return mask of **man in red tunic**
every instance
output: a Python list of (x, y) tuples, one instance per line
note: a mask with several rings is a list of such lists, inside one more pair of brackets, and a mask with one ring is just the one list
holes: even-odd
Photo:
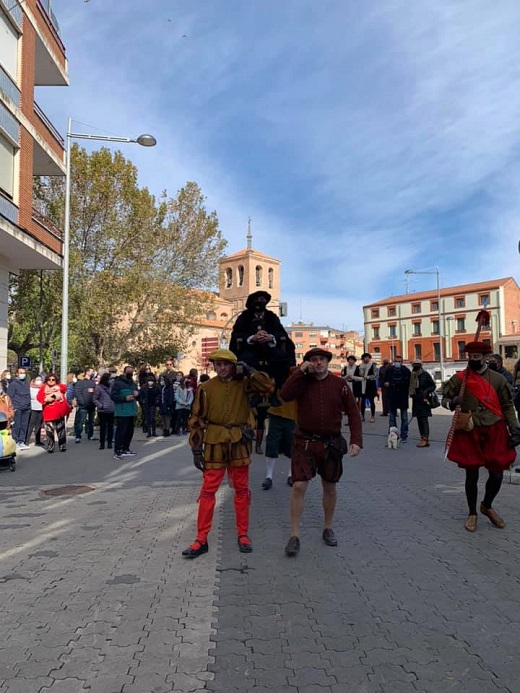
[(471, 533), (477, 530), (477, 505), (479, 469), (484, 466), (488, 471), (484, 498), (480, 505), (480, 512), (489, 518), (492, 524), (500, 529), (505, 526), (505, 522), (491, 506), (501, 487), (504, 471), (514, 462), (516, 455), (514, 448), (516, 437), (518, 441), (518, 423), (513, 405), (511, 389), (504, 377), (488, 368), (484, 357), (492, 351), (490, 345), (477, 341), (466, 345), (465, 350), (468, 355), (468, 372), (465, 390), (463, 397), (459, 395), (465, 372), (459, 372), (443, 385), (443, 406), (452, 410), (459, 406), (463, 415), (471, 412), (471, 419), (465, 430), (456, 430), (448, 454), (448, 458), (466, 471), (465, 488), (469, 512), (464, 528)]
[[(328, 372), (328, 364), (332, 357), (332, 352), (314, 347), (305, 354), (303, 364), (294, 370), (280, 390), (280, 396), (285, 401), (297, 400), (297, 427), (294, 432), (291, 460), (291, 472), (293, 484), (291, 500), (291, 536), (285, 550), (287, 556), (296, 556), (300, 548), (299, 534), (301, 517), (304, 507), (304, 498), (308, 483), (317, 473), (321, 476), (323, 492), (324, 524), (322, 537), (327, 546), (337, 546), (337, 540), (332, 528), (332, 524), (336, 501), (336, 485), (343, 473), (342, 458), (348, 452), (351, 457), (357, 456), (362, 448), (362, 430), (360, 413), (351, 390), (344, 380)], [(341, 434), (342, 414), (347, 414), (351, 440), (349, 446)]]

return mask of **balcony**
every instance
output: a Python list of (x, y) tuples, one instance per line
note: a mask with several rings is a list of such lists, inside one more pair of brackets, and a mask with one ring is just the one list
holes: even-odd
[(62, 230), (57, 227), (54, 223), (35, 208), (33, 206), (32, 211), (32, 219), (38, 226), (49, 234), (55, 239), (59, 240), (61, 243), (62, 237)]
[(65, 54), (65, 47), (59, 35), (59, 27), (55, 16), (50, 7), (50, 0), (38, 0), (37, 6), (39, 11), (40, 18), (37, 29), (35, 51), (35, 86), (68, 86), (67, 62)]
[(10, 221), (15, 224), (17, 223), (18, 213), (18, 208), (12, 201), (0, 193), (0, 214)]
[(44, 112), (36, 102), (34, 102), (34, 112), (43, 123), (47, 129), (53, 137), (60, 145), (61, 149), (65, 149), (65, 142), (62, 136)]
[(20, 107), (21, 97), (21, 92), (15, 83), (6, 71), (5, 71), (0, 64), (0, 93), (5, 96), (14, 103), (16, 107)]

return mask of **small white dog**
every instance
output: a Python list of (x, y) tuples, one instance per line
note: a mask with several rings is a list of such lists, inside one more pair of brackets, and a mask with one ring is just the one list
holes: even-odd
[(398, 428), (394, 426), (389, 429), (387, 441), (387, 449), (398, 449), (400, 442), (400, 434)]

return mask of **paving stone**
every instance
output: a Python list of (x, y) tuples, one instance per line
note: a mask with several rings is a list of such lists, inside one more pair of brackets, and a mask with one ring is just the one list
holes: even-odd
[(39, 693), (43, 687), (52, 685), (54, 679), (48, 677), (24, 678), (20, 676), (16, 678), (11, 678), (5, 679), (3, 686), (8, 693)]

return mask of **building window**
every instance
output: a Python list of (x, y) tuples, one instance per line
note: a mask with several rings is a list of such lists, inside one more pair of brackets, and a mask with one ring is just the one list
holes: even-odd
[(436, 360), (440, 360), (440, 344), (439, 342), (435, 342), (433, 343), (434, 351), (434, 359)]
[(256, 266), (255, 270), (256, 286), (259, 287), (262, 285), (262, 267), (260, 266)]
[(239, 287), (243, 286), (244, 282), (244, 267), (240, 264), (237, 269), (237, 282)]
[(372, 319), (378, 319), (380, 315), (379, 310), (380, 309), (372, 309), (371, 311), (371, 315)]
[(390, 325), (389, 328), (389, 337), (393, 339), (395, 339), (397, 335), (396, 326), (397, 325)]
[(12, 198), (13, 197), (14, 183), (14, 173), (15, 149), (4, 139), (0, 135), (0, 189)]
[(416, 314), (421, 313), (421, 304), (419, 303), (413, 303), (411, 309), (412, 307), (412, 314)]
[(459, 341), (457, 342), (458, 356), (458, 360), (465, 360), (465, 348), (466, 344), (465, 341)]
[(225, 275), (226, 279), (225, 284), (226, 288), (231, 288), (233, 283), (232, 276), (232, 269), (228, 267), (225, 271)]
[(439, 321), (437, 320), (433, 320), (431, 323), (431, 334), (434, 335), (439, 335)]
[(294, 335), (295, 338), (302, 338), (303, 336), (303, 332), (295, 332)]
[(392, 345), (390, 345), (390, 360), (393, 361), (395, 360), (396, 352), (396, 346)]
[(421, 344), (415, 344), (414, 347), (414, 355), (415, 359), (422, 359), (422, 348)]
[(454, 302), (455, 308), (464, 308), (465, 306), (465, 298), (463, 297), (455, 297)]
[(380, 352), (380, 347), (376, 346), (378, 347), (374, 347), (374, 353), (379, 354)]
[(413, 336), (421, 336), (421, 323), (418, 322), (413, 324)]
[(373, 339), (375, 340), (379, 340), (380, 338), (380, 328), (378, 325), (377, 327), (373, 327)]
[[(19, 38), (17, 33), (13, 28), (4, 13), (0, 9), (0, 63), (6, 71), (15, 83), (18, 79), (18, 42)], [(12, 4), (18, 4), (16, 3), (7, 3), (8, 8)]]
[(433, 311), (438, 311), (439, 309), (439, 305), (438, 301), (435, 300), (430, 302), (430, 310)]
[(388, 317), (395, 317), (396, 315), (396, 307), (394, 306), (389, 306), (387, 310), (388, 314)]
[(309, 337), (315, 337), (317, 336), (317, 332), (315, 331), (311, 331), (313, 332), (309, 332)]
[(268, 271), (268, 287), (269, 289), (273, 289), (274, 281), (274, 272), (272, 268), (269, 268)]
[(303, 343), (295, 343), (295, 348), (303, 349)]
[(313, 342), (309, 343), (309, 347), (311, 348), (315, 348), (319, 346), (318, 345), (317, 343), (311, 343)]
[(221, 312), (220, 319), (227, 319), (229, 317), (227, 313), (223, 312), (222, 314)]
[(457, 318), (456, 325), (456, 332), (458, 333), (462, 333), (466, 332), (465, 323), (465, 318)]
[(490, 296), (489, 293), (482, 293), (484, 294), (479, 294), (479, 304), (485, 306), (489, 305), (490, 300)]
[(213, 311), (211, 311), (206, 314), (206, 319), (209, 320), (216, 320), (217, 317), (215, 312)]

